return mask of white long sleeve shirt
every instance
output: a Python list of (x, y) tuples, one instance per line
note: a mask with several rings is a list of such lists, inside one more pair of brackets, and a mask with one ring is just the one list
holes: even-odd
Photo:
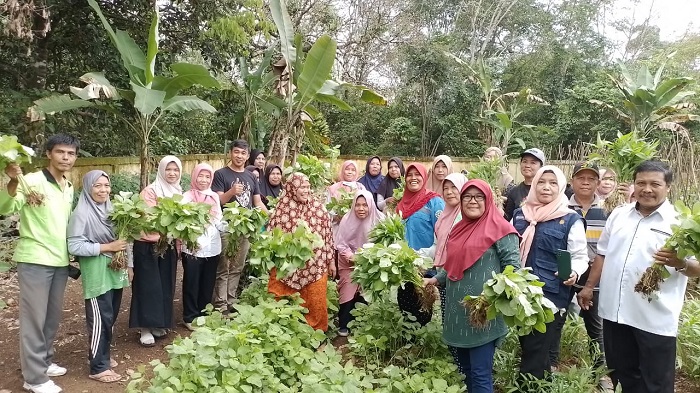
[(673, 337), (677, 335), (679, 317), (683, 304), (687, 281), (687, 277), (672, 268), (665, 267), (672, 275), (661, 284), (658, 298), (649, 301), (639, 293), (634, 291), (635, 286), (644, 272), (654, 262), (653, 254), (661, 248), (672, 233), (671, 225), (678, 223), (677, 213), (670, 202), (666, 201), (654, 212), (645, 218), (636, 208), (636, 203), (619, 207), (611, 213), (598, 243), (598, 254), (605, 257), (600, 283), (599, 315), (607, 320), (631, 326), (650, 333)]

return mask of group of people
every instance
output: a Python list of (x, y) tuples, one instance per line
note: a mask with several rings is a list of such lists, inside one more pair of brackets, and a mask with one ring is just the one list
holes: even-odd
[[(145, 202), (153, 207), (159, 198), (182, 194), (183, 200), (210, 204), (210, 220), (194, 251), (176, 243), (157, 250), (159, 234), (144, 234), (132, 244), (117, 238), (110, 219), (110, 175), (102, 170), (89, 171), (82, 179), (82, 192), (73, 210), (73, 185), (65, 178), (75, 162), (80, 142), (67, 134), (49, 137), (45, 148), (48, 168), (24, 176), (29, 187), (45, 196), (42, 205), (28, 204), (29, 191), (19, 185), (20, 167), (11, 164), (4, 170), (11, 180), (0, 194), (0, 214), (20, 213), (20, 238), (15, 252), (20, 288), (20, 359), (25, 389), (38, 393), (62, 391), (51, 379), (68, 371), (54, 362), (53, 342), (59, 325), (70, 255), (77, 257), (82, 275), (89, 346), (90, 378), (106, 383), (121, 380), (110, 354), (111, 333), (120, 307), (123, 289), (132, 285), (129, 326), (140, 331), (139, 343), (149, 347), (175, 325), (173, 307), (178, 259), (183, 263), (183, 322), (188, 329), (209, 303), (225, 313), (234, 313), (238, 287), (250, 246), (247, 238), (229, 238), (222, 217), (222, 207), (233, 200), (245, 208), (265, 209), (272, 198), (279, 198), (270, 215), (267, 227), (293, 232), (301, 222), (324, 240), (304, 267), (279, 280), (271, 271), (267, 290), (278, 297), (299, 293), (308, 311), (305, 319), (314, 329), (328, 330), (327, 280), (338, 278), (339, 304), (339, 334), (347, 337), (355, 303), (364, 301), (359, 287), (351, 278), (355, 253), (366, 243), (369, 232), (391, 209), (405, 221), (407, 245), (434, 261), (423, 282), (437, 286), (440, 291), (444, 342), (448, 345), (470, 393), (494, 392), (492, 373), (494, 352), (508, 331), (503, 319), (497, 318), (485, 328), (472, 327), (461, 300), (467, 295), (480, 295), (484, 282), (509, 265), (530, 268), (544, 284), (543, 293), (559, 309), (544, 333), (534, 332), (521, 338), (521, 373), (541, 380), (556, 367), (561, 329), (576, 292), (581, 315), (595, 348), (596, 365), (608, 364), (613, 383), (620, 383), (625, 392), (673, 392), (675, 362), (675, 338), (687, 277), (700, 276), (700, 266), (694, 258), (679, 259), (674, 250), (661, 249), (677, 219), (667, 195), (673, 176), (667, 165), (651, 160), (636, 168), (634, 185), (615, 185), (615, 174), (588, 163), (577, 164), (569, 180), (557, 166), (545, 165), (545, 156), (540, 149), (527, 149), (520, 157), (520, 170), (525, 180), (516, 186), (504, 167), (496, 196), (490, 184), (454, 171), (450, 157), (437, 156), (429, 170), (419, 163), (404, 164), (398, 157), (390, 158), (383, 176), (381, 157), (369, 157), (362, 174), (354, 160), (342, 163), (337, 181), (323, 195), (313, 192), (307, 175), (296, 172), (283, 181), (280, 165), (266, 165), (263, 152), (251, 151), (244, 140), (234, 140), (229, 149), (230, 163), (217, 170), (204, 163), (193, 168), (190, 189), (184, 193), (180, 186), (182, 166), (178, 157), (166, 156), (159, 163), (156, 179), (140, 193)], [(657, 299), (649, 302), (633, 291), (636, 281), (653, 260), (666, 266), (671, 276), (662, 284)], [(433, 319), (432, 310), (421, 310), (415, 289), (407, 284), (398, 292), (398, 306), (422, 325)], [(353, 194), (352, 208), (342, 217), (329, 214), (324, 205), (340, 195), (340, 189)], [(630, 193), (632, 202), (607, 213), (601, 201), (617, 189)], [(130, 256), (128, 270), (113, 270), (109, 266), (115, 253), (124, 251)], [(571, 258), (571, 274), (567, 277), (558, 275), (558, 257), (563, 252)], [(227, 256), (222, 251), (229, 242), (234, 242), (235, 255)], [(497, 148), (487, 149), (485, 158), (502, 156)], [(394, 189), (404, 187), (403, 199), (394, 201)]]
[[(424, 284), (437, 285), (440, 291), (444, 342), (448, 345), (470, 393), (494, 392), (492, 373), (495, 350), (507, 333), (507, 327), (499, 316), (485, 328), (472, 326), (462, 301), (466, 295), (479, 296), (485, 282), (508, 265), (530, 269), (544, 284), (543, 293), (557, 308), (554, 320), (548, 323), (545, 333), (535, 331), (520, 338), (521, 352), (520, 372), (524, 380), (545, 378), (557, 368), (561, 335), (567, 314), (579, 312), (591, 341), (591, 354), (597, 367), (607, 367), (611, 372), (600, 380), (600, 387), (611, 392), (619, 384), (625, 392), (673, 392), (677, 327), (688, 277), (700, 277), (700, 266), (694, 258), (679, 258), (674, 250), (662, 248), (678, 218), (667, 197), (674, 176), (668, 165), (659, 161), (647, 161), (636, 168), (633, 184), (617, 184), (615, 172), (588, 162), (577, 163), (569, 179), (558, 166), (546, 165), (545, 155), (540, 149), (530, 148), (520, 155), (520, 172), (524, 180), (516, 185), (504, 167), (496, 187), (454, 171), (451, 159), (446, 156), (436, 156), (430, 169), (416, 162), (404, 167), (400, 159), (392, 158), (387, 164), (387, 174), (375, 190), (360, 180), (357, 165), (350, 160), (342, 164), (339, 182), (329, 188), (328, 198), (335, 197), (340, 188), (355, 192), (352, 209), (345, 217), (332, 219), (337, 225), (334, 238), (338, 252), (340, 307), (340, 335), (349, 335), (348, 323), (355, 303), (362, 302), (361, 289), (349, 279), (354, 253), (366, 242), (369, 231), (379, 222), (404, 174), (404, 195), (394, 210), (405, 222), (407, 244), (421, 254), (433, 258), (433, 268), (425, 272)], [(666, 266), (671, 277), (662, 283), (656, 300), (648, 301), (633, 289), (642, 274), (654, 261)], [(419, 310), (417, 294), (408, 283), (398, 294), (398, 306), (423, 325), (432, 319), (432, 311)], [(615, 191), (627, 196), (627, 203), (609, 212), (604, 208), (603, 201)], [(570, 259), (571, 273), (567, 276), (559, 276), (559, 259), (563, 253)], [(368, 159), (365, 173), (374, 179), (378, 174), (369, 170), (381, 163), (379, 156)], [(500, 158), (502, 154), (498, 148), (488, 148), (483, 158)]]

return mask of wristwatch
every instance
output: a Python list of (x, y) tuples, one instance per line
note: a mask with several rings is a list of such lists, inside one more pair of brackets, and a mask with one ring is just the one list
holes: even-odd
[(680, 273), (685, 273), (688, 267), (688, 260), (686, 259), (682, 260), (684, 261), (683, 267), (679, 268), (676, 267), (675, 270)]

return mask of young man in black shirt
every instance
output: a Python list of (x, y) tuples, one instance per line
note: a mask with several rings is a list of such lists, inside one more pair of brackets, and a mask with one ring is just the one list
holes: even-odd
[(506, 220), (511, 221), (514, 212), (525, 200), (530, 190), (532, 180), (539, 169), (545, 165), (545, 155), (540, 149), (534, 148), (530, 148), (521, 153), (520, 158), (520, 171), (525, 180), (513, 188), (508, 193), (504, 211)]
[[(250, 209), (257, 207), (267, 211), (266, 207), (261, 200), (258, 181), (252, 173), (244, 169), (249, 156), (249, 144), (244, 140), (235, 140), (230, 147), (230, 162), (227, 166), (215, 171), (212, 188), (219, 196), (222, 207), (229, 202), (236, 201), (243, 207)], [(219, 260), (213, 302), (214, 306), (223, 311), (230, 310), (237, 296), (237, 289), (250, 246), (249, 242), (246, 238), (230, 239), (224, 234), (222, 238), (222, 249), (226, 250), (226, 241), (234, 241), (238, 242), (237, 252), (234, 258), (229, 258), (223, 251)]]

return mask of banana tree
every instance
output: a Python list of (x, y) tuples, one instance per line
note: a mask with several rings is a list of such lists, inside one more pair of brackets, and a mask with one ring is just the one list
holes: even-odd
[(264, 141), (267, 132), (267, 123), (258, 115), (262, 112), (274, 120), (279, 119), (281, 112), (281, 108), (285, 107), (285, 102), (271, 92), (271, 88), (277, 79), (272, 71), (264, 72), (270, 69), (270, 62), (274, 51), (272, 47), (266, 52), (257, 70), (251, 71), (247, 60), (243, 57), (239, 57), (239, 62), (242, 84), (239, 95), (244, 106), (236, 113), (234, 128), (238, 130), (237, 138), (247, 139), (253, 148), (263, 149)]
[(518, 120), (528, 106), (533, 105), (549, 106), (548, 102), (533, 94), (530, 89), (524, 89), (518, 92), (514, 92), (506, 93), (496, 97), (493, 101), (488, 100), (483, 103), (488, 103), (490, 107), (485, 107), (480, 115), (476, 120), (480, 123), (486, 126), (489, 144), (499, 146), (503, 153), (507, 154), (508, 148), (515, 143), (523, 149), (526, 149), (526, 143), (522, 138), (525, 134), (529, 135), (531, 139), (536, 140), (538, 131), (548, 133), (552, 131), (548, 128), (543, 126), (537, 126), (523, 123)]
[(621, 119), (630, 125), (632, 131), (636, 132), (643, 136), (648, 136), (654, 129), (663, 129), (673, 131), (687, 137), (688, 130), (682, 125), (687, 122), (700, 120), (700, 116), (687, 112), (695, 108), (693, 104), (684, 100), (696, 92), (685, 90), (694, 80), (688, 77), (678, 77), (662, 79), (665, 64), (660, 66), (653, 76), (646, 65), (642, 65), (635, 78), (624, 65), (620, 63), (621, 78), (617, 80), (614, 76), (608, 75), (623, 96), (622, 108), (597, 100), (590, 100), (591, 103), (614, 110)]
[[(104, 16), (95, 0), (88, 0), (108, 34), (112, 43), (120, 54), (123, 66), (129, 74), (129, 89), (121, 89), (114, 86), (101, 72), (88, 72), (79, 78), (86, 86), (70, 88), (72, 95), (54, 95), (35, 101), (33, 106), (28, 110), (29, 121), (43, 121), (46, 115), (81, 108), (91, 108), (112, 113), (124, 122), (139, 138), (140, 166), (140, 185), (142, 189), (148, 184), (149, 162), (149, 138), (160, 120), (170, 114), (200, 110), (208, 112), (216, 112), (215, 108), (205, 101), (195, 96), (179, 95), (181, 91), (196, 85), (211, 88), (219, 88), (219, 83), (206, 68), (200, 65), (185, 63), (175, 63), (170, 66), (173, 76), (155, 75), (156, 59), (158, 52), (158, 28), (159, 22), (158, 7), (154, 4), (154, 12), (150, 28), (146, 54), (125, 31), (113, 29)], [(119, 109), (118, 104), (125, 100), (134, 110), (134, 114), (126, 114)]]
[(537, 132), (551, 132), (550, 128), (521, 123), (517, 120), (524, 112), (525, 108), (532, 105), (548, 106), (549, 102), (532, 93), (531, 89), (523, 89), (519, 91), (504, 93), (500, 93), (498, 88), (494, 84), (483, 59), (478, 60), (475, 67), (452, 54), (445, 54), (470, 72), (469, 80), (480, 87), (482, 95), (482, 103), (476, 120), (480, 125), (478, 129), (479, 134), (488, 146), (498, 146), (506, 154), (509, 147), (515, 143), (525, 150), (526, 145), (522, 137), (527, 133), (532, 139), (536, 139)]
[(282, 58), (273, 65), (276, 77), (275, 92), (284, 100), (281, 115), (273, 132), (268, 150), (268, 156), (273, 162), (282, 163), (286, 160), (290, 145), (293, 165), (302, 146), (307, 128), (311, 122), (320, 117), (320, 112), (314, 107), (315, 103), (324, 102), (345, 110), (354, 109), (338, 96), (345, 88), (360, 91), (360, 100), (378, 105), (387, 105), (386, 99), (368, 87), (334, 80), (330, 78), (336, 55), (337, 43), (326, 34), (317, 39), (306, 54), (303, 50), (302, 37), (294, 34), (292, 22), (288, 13), (285, 0), (270, 0), (271, 13), (279, 34)]

